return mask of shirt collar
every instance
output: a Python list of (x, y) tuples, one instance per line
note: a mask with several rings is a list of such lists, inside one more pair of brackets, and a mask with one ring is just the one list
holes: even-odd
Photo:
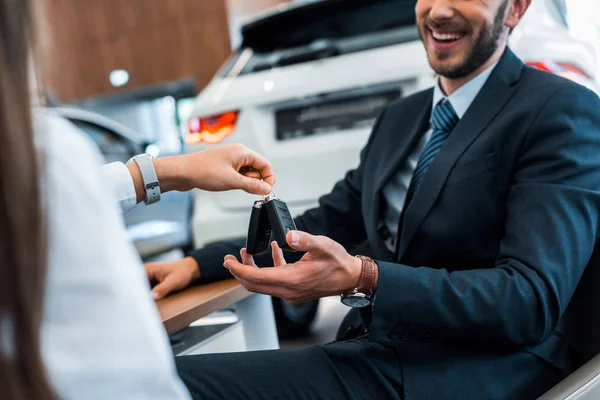
[(448, 98), (457, 115), (461, 120), (464, 115), (479, 92), (486, 82), (497, 64), (497, 62), (469, 81), (462, 86), (451, 95), (447, 97), (440, 88), (439, 79), (434, 88), (432, 111), (442, 99)]

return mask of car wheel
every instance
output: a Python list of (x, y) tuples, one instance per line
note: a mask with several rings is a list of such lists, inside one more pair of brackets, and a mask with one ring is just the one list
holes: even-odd
[(298, 304), (292, 304), (284, 301), (278, 298), (272, 297), (273, 306), (279, 337), (281, 339), (292, 339), (306, 336), (309, 332), (310, 327), (316, 316), (319, 300), (317, 299)]

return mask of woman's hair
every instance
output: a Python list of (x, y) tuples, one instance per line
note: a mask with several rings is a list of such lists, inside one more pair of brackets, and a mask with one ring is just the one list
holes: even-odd
[(46, 233), (41, 201), (38, 155), (34, 143), (28, 83), (28, 56), (31, 40), (29, 20), (30, 12), (27, 0), (0, 0), (0, 399), (32, 400), (56, 398), (49, 383), (42, 360), (40, 348), (40, 330), (46, 270)]

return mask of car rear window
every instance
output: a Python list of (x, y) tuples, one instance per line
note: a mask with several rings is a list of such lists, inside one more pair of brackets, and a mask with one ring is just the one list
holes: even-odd
[(243, 67), (235, 69), (235, 73), (243, 74), (330, 57), (416, 40), (418, 36), (415, 24), (415, 9), (416, 0), (327, 0), (298, 6), (253, 22), (242, 27), (242, 43), (241, 48), (221, 71), (220, 75), (227, 75), (233, 70), (244, 51), (251, 50), (252, 56), (242, 58)]

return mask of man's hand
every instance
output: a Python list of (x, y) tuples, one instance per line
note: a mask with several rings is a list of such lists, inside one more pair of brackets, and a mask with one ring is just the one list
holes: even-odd
[(241, 144), (230, 144), (200, 152), (177, 156), (160, 158), (153, 161), (161, 184), (161, 188), (164, 192), (171, 190), (186, 191), (196, 188), (209, 191), (224, 191), (238, 189), (243, 190), (251, 194), (266, 195), (270, 193), (275, 182), (275, 176), (270, 162), (264, 157)]
[(343, 246), (324, 236), (313, 236), (307, 233), (296, 231), (292, 231), (287, 234), (287, 243), (296, 250), (307, 252), (299, 262), (292, 264), (286, 264), (282, 251), (276, 242), (272, 242), (272, 252), (275, 268), (257, 268), (252, 257), (243, 248), (241, 252), (243, 264), (239, 263), (235, 257), (231, 255), (225, 257), (224, 265), (239, 282), (249, 291), (266, 294), (281, 298), (292, 303), (298, 303), (317, 298), (344, 293), (357, 287), (359, 282), (362, 266), (361, 260), (348, 254)]
[(195, 260), (191, 257), (187, 257), (183, 259), (171, 262), (167, 262), (149, 263), (145, 264), (146, 271), (150, 282), (156, 284), (152, 290), (153, 299), (158, 300), (164, 297), (171, 292), (183, 289), (191, 284), (191, 282), (200, 278), (200, 273), (199, 268)]

